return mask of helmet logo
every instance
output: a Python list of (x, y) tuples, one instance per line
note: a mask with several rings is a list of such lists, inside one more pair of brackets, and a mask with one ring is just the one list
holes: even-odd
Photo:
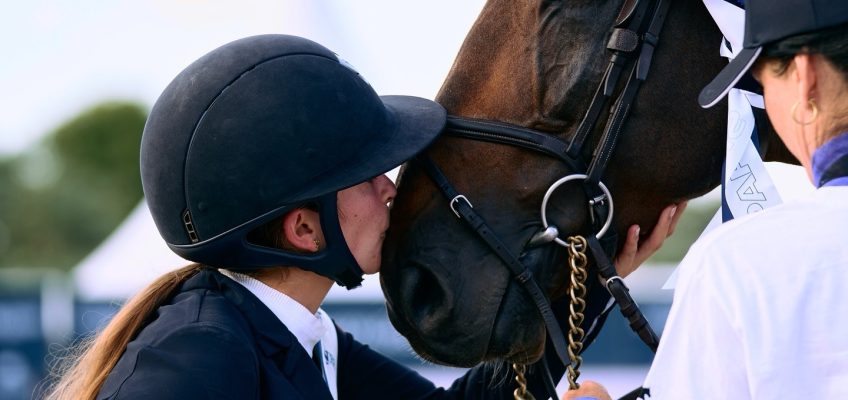
[(343, 66), (347, 68), (358, 75), (360, 79), (364, 79), (363, 80), (370, 85), (370, 84), (358, 71), (353, 65), (346, 60), (342, 58), (337, 54), (334, 53), (339, 63)]

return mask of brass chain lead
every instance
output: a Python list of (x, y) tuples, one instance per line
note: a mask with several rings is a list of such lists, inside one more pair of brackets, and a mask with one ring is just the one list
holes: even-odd
[[(581, 326), (584, 319), (584, 312), (586, 304), (587, 289), (585, 284), (588, 274), (587, 270), (588, 260), (586, 255), (587, 241), (583, 236), (572, 236), (567, 239), (569, 257), (570, 285), (568, 292), (569, 298), (569, 330), (567, 335), (568, 345), (567, 349), (570, 360), (566, 373), (569, 384), (569, 389), (579, 389), (577, 379), (580, 375), (579, 368), (583, 362), (580, 354), (582, 350), (585, 333)], [(516, 375), (515, 379), (518, 387), (514, 391), (514, 400), (534, 400), (533, 395), (527, 391), (527, 382), (524, 375), (526, 368), (524, 364), (513, 363), (512, 367)]]
[(584, 319), (584, 312), (586, 304), (587, 289), (585, 283), (588, 274), (587, 269), (588, 260), (586, 255), (587, 241), (583, 236), (572, 236), (567, 239), (568, 247), (570, 272), (569, 303), (569, 330), (567, 336), (568, 344), (567, 348), (570, 360), (566, 373), (569, 384), (569, 389), (579, 389), (577, 379), (580, 375), (579, 368), (583, 362), (580, 353), (583, 348), (583, 341), (585, 333), (581, 326)]
[(525, 365), (521, 364), (513, 363), (512, 367), (515, 373), (515, 380), (518, 387), (513, 392), (514, 396), (514, 400), (535, 400), (534, 396), (529, 392), (527, 390), (527, 382), (524, 374), (526, 369)]

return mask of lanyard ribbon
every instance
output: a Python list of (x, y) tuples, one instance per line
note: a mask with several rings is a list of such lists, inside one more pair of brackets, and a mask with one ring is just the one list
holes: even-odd
[[(765, 209), (781, 203), (781, 199), (772, 181), (758, 152), (759, 145), (752, 107), (764, 108), (761, 95), (734, 88), (728, 94), (728, 116), (726, 154), (722, 184), (722, 223), (726, 221)], [(731, 59), (743, 48), (744, 26), (744, 2), (740, 0), (704, 0), (705, 4), (725, 37), (719, 53), (723, 56)]]
[[(728, 94), (728, 108), (726, 154), (722, 172), (722, 183), (721, 187), (722, 201), (721, 207), (701, 234), (702, 236), (724, 222), (780, 204), (782, 200), (759, 154), (758, 132), (755, 122), (753, 107), (764, 109), (764, 103), (761, 95), (737, 88), (732, 88)], [(719, 54), (732, 60), (743, 47), (744, 27), (744, 0), (704, 0), (705, 5), (724, 36)], [(676, 270), (662, 288), (671, 290), (675, 286), (677, 275)]]

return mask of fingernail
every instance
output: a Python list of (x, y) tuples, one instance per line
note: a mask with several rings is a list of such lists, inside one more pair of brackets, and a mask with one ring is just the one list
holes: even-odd
[(634, 235), (637, 239), (638, 238), (640, 233), (640, 228), (638, 225), (635, 230)]
[(675, 215), (677, 208), (676, 204), (675, 206), (673, 206), (670, 212), (669, 218), (671, 219)]

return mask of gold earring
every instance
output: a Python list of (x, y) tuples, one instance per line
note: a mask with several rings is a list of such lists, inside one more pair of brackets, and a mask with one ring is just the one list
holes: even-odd
[(798, 124), (804, 126), (811, 124), (817, 119), (818, 115), (818, 109), (813, 99), (809, 99), (808, 102), (809, 105), (812, 110), (812, 118), (808, 121), (803, 121), (798, 118), (796, 112), (800, 103), (800, 100), (796, 101), (793, 105), (791, 109), (791, 115), (793, 120)]
[(313, 241), (315, 245), (315, 249), (317, 252), (320, 248), (320, 241), (317, 239), (313, 239)]

